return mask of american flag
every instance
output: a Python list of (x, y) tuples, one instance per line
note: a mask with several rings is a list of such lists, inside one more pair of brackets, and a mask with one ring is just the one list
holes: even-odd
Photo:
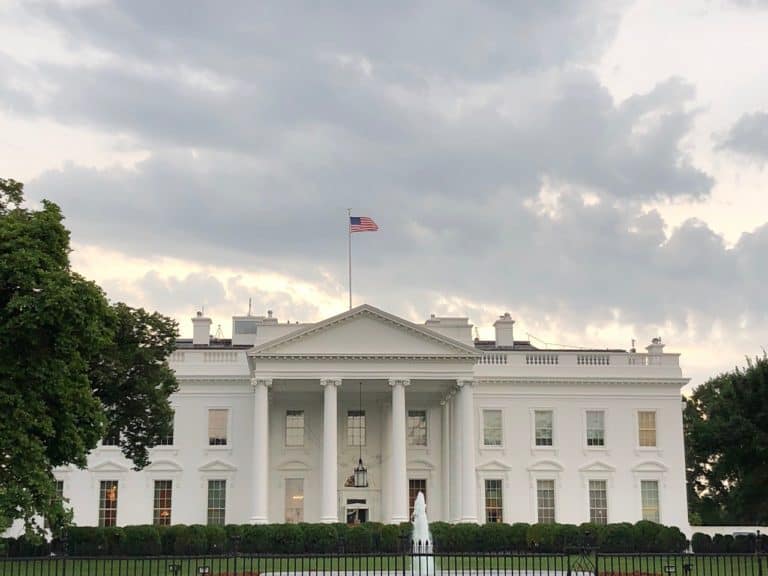
[(375, 231), (378, 231), (378, 226), (371, 218), (362, 216), (350, 216), (350, 233), (358, 232)]

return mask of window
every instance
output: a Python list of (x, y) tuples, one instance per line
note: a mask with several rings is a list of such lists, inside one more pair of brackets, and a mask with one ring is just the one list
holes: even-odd
[(299, 523), (304, 521), (304, 493), (303, 486), (304, 482), (302, 478), (287, 478), (285, 486), (285, 523)]
[(590, 518), (590, 523), (603, 525), (607, 524), (607, 482), (604, 480), (589, 480), (589, 496)]
[(502, 480), (498, 479), (485, 479), (485, 499), (486, 523), (499, 523), (503, 522), (503, 507)]
[(102, 440), (102, 446), (118, 446), (120, 437), (119, 431), (117, 432), (110, 432), (106, 434)]
[(365, 411), (357, 410), (348, 411), (347, 422), (347, 442), (348, 446), (365, 446), (366, 442), (366, 428)]
[(605, 446), (605, 422), (604, 411), (597, 411), (591, 410), (586, 412), (586, 434), (587, 446), (592, 447), (601, 447)]
[(553, 446), (553, 412), (550, 410), (535, 410), (535, 446)]
[(158, 442), (157, 446), (173, 446), (174, 442), (175, 412), (171, 417), (169, 425), (169, 431), (167, 435), (161, 436)]
[(228, 409), (209, 409), (208, 414), (208, 430), (209, 446), (223, 446), (227, 445)]
[[(64, 482), (61, 480), (54, 480), (54, 486), (55, 492), (54, 501), (64, 503), (63, 489), (64, 491)], [(46, 516), (44, 519), (44, 529), (51, 529), (51, 525), (48, 518)]]
[(225, 525), (226, 495), (226, 480), (208, 480), (208, 494), (207, 525)]
[(537, 480), (537, 501), (538, 523), (549, 524), (555, 523), (555, 480)]
[(486, 446), (502, 446), (503, 435), (502, 424), (502, 410), (483, 410), (483, 444)]
[(154, 486), (153, 525), (167, 526), (171, 524), (172, 494), (172, 480), (155, 480)]
[(286, 413), (286, 436), (285, 438), (286, 446), (291, 447), (304, 447), (304, 410), (288, 410)]
[(652, 411), (640, 411), (638, 414), (639, 438), (639, 447), (656, 447), (657, 443), (656, 434), (656, 412)]
[(427, 413), (423, 410), (408, 410), (407, 428), (408, 444), (411, 446), (427, 446)]
[(660, 522), (660, 515), (659, 496), (658, 481), (654, 480), (641, 480), (641, 493), (642, 519), (658, 523)]
[(418, 493), (422, 491), (426, 502), (427, 494), (427, 484), (426, 479), (409, 479), (409, 517), (413, 517), (415, 503)]
[(100, 482), (99, 503), (99, 517), (98, 522), (100, 527), (109, 527), (116, 526), (117, 522), (118, 488), (118, 481), (109, 480)]

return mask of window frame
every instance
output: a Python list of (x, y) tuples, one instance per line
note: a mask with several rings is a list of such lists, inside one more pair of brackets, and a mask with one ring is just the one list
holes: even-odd
[[(662, 519), (662, 481), (656, 478), (641, 478), (639, 482), (640, 510), (640, 519), (650, 521), (661, 525)], [(656, 485), (656, 520), (648, 519), (645, 516), (646, 507), (643, 497), (643, 485), (646, 483), (652, 483)]]
[[(303, 409), (285, 409), (284, 432), (284, 447), (291, 449), (302, 448), (306, 447), (306, 411)], [(297, 444), (289, 443), (289, 430), (297, 430), (300, 428), (296, 426), (289, 426), (289, 418), (293, 416), (294, 417), (298, 415), (299, 412), (301, 415), (301, 443)]]
[[(583, 445), (586, 450), (595, 451), (606, 451), (608, 448), (608, 436), (607, 432), (608, 412), (607, 408), (597, 407), (590, 407), (583, 410)], [(602, 413), (603, 422), (602, 420), (602, 431), (603, 445), (589, 445), (589, 413), (596, 412)]]
[[(155, 526), (169, 526), (172, 524), (173, 512), (173, 480), (165, 478), (153, 479), (153, 507), (152, 524)], [(158, 483), (169, 483), (168, 492), (167, 507), (158, 506)], [(167, 522), (163, 521), (162, 514), (164, 510), (168, 510)]]
[[(606, 478), (587, 478), (587, 501), (589, 522), (600, 525), (607, 525), (609, 522), (609, 498), (608, 493), (609, 483)], [(593, 516), (592, 482), (600, 482), (603, 484), (604, 492), (604, 520), (602, 523), (594, 521)]]
[[(654, 408), (641, 408), (636, 410), (635, 421), (635, 430), (636, 446), (638, 450), (645, 451), (656, 451), (660, 450), (659, 437), (659, 411)], [(643, 445), (641, 439), (643, 429), (644, 430), (650, 430), (641, 428), (641, 424), (640, 420), (643, 413), (654, 413), (654, 445)]]
[[(227, 521), (228, 487), (229, 482), (227, 478), (216, 477), (206, 478), (206, 525), (216, 525), (225, 526)], [(223, 492), (223, 507), (211, 507), (211, 484), (214, 482), (222, 482), (224, 487)], [(212, 511), (216, 512), (221, 511), (222, 515), (221, 523), (217, 522), (211, 522), (211, 517)]]
[[(501, 408), (483, 408), (481, 411), (482, 439), (482, 447), (490, 449), (503, 449), (505, 445), (504, 438), (504, 410)], [(499, 412), (499, 431), (500, 439), (498, 444), (491, 444), (487, 443), (486, 429), (486, 414), (491, 413), (492, 412)]]
[[(366, 447), (367, 443), (367, 414), (365, 409), (348, 409), (346, 416), (346, 444), (348, 448), (353, 448)], [(362, 427), (354, 427), (350, 426), (350, 417), (359, 417), (362, 416)], [(351, 441), (352, 439), (352, 430), (362, 430), (361, 439), (359, 444)]]
[[(505, 483), (504, 478), (495, 476), (483, 478), (483, 499), (484, 521), (486, 523), (504, 523), (504, 501)], [(498, 510), (498, 519), (492, 522), (489, 519), (489, 494), (488, 486), (489, 482), (498, 482), (500, 495), (497, 506), (493, 507), (494, 510)]]
[[(114, 527), (118, 525), (119, 497), (120, 492), (119, 487), (120, 481), (113, 479), (104, 479), (99, 480), (98, 505), (98, 521), (97, 525), (100, 527)], [(106, 491), (113, 487), (115, 491), (114, 503), (114, 507), (108, 507), (104, 505), (108, 500)], [(106, 484), (113, 485), (104, 489)], [(108, 511), (114, 513), (107, 515)]]
[[(535, 407), (531, 409), (531, 431), (532, 429), (531, 445), (533, 450), (537, 450), (552, 451), (557, 450), (558, 445), (557, 440), (556, 411), (554, 408), (546, 407)], [(537, 439), (536, 412), (549, 412), (551, 415), (551, 444), (538, 444)]]
[(429, 479), (425, 476), (421, 476), (417, 477), (408, 477), (408, 492), (409, 514), (409, 518), (412, 518), (414, 512), (415, 500), (418, 494), (418, 487), (414, 491), (412, 488), (412, 483), (421, 482), (423, 483), (423, 491), (426, 503), (428, 504), (429, 492)]
[(161, 438), (154, 448), (164, 448), (166, 449), (175, 447), (175, 434), (176, 412), (175, 408), (172, 408), (171, 427), (170, 436), (166, 435), (165, 437)]
[[(429, 441), (430, 437), (429, 430), (429, 411), (425, 408), (411, 408), (406, 411), (406, 436), (407, 446), (414, 449), (425, 449), (429, 447)], [(411, 435), (410, 420), (412, 413), (419, 413), (423, 414), (424, 442), (423, 444), (412, 443), (413, 436)]]
[[(206, 440), (205, 445), (207, 450), (230, 450), (232, 447), (232, 436), (231, 432), (232, 420), (232, 406), (211, 405), (206, 407)], [(222, 444), (211, 444), (210, 427), (210, 412), (216, 410), (222, 410), (227, 412), (226, 427), (226, 443)]]
[(558, 508), (559, 510), (558, 501), (558, 482), (556, 478), (544, 476), (536, 477), (535, 492), (536, 516), (536, 523), (542, 523), (540, 511), (541, 512), (539, 488), (539, 484), (542, 482), (552, 482), (552, 522), (545, 522), (548, 524), (554, 524), (558, 523)]
[[(303, 523), (306, 521), (305, 516), (306, 509), (305, 505), (306, 501), (306, 479), (300, 475), (292, 475), (290, 476), (286, 476), (283, 480), (283, 493), (284, 497), (283, 499), (284, 503), (283, 508), (283, 521), (287, 524), (294, 524)], [(288, 519), (288, 513), (289, 509), (288, 502), (288, 481), (301, 481), (301, 518), (295, 522)]]

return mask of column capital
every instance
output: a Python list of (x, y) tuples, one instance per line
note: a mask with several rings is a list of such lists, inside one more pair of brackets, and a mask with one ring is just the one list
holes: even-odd
[(252, 376), (251, 379), (251, 387), (256, 388), (259, 386), (263, 386), (269, 389), (272, 385), (273, 380), (271, 378), (267, 378)]
[(459, 378), (456, 380), (457, 386), (460, 389), (465, 387), (470, 388), (475, 386), (476, 382), (474, 378), (465, 377), (463, 378)]
[(410, 385), (411, 381), (409, 378), (390, 378), (389, 381), (389, 385), (393, 387), (400, 386), (406, 387)]
[(327, 378), (320, 378), (320, 385), (325, 388), (325, 387), (330, 386), (340, 387), (342, 384), (342, 379), (335, 377), (331, 377)]

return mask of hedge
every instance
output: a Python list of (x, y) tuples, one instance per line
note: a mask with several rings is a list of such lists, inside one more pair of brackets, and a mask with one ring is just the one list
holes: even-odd
[[(109, 528), (85, 527), (70, 527), (67, 531), (67, 553), (72, 556), (131, 556), (229, 554), (237, 552), (248, 554), (305, 554), (398, 552), (410, 548), (411, 524), (390, 525), (367, 523), (359, 525), (301, 523), (296, 524), (204, 526), (200, 525), (177, 525), (162, 527), (143, 525)], [(610, 524), (603, 526), (585, 523), (579, 526), (564, 524), (483, 524), (433, 522), (430, 527), (435, 551), (444, 553), (499, 552), (527, 552), (552, 553), (572, 551), (577, 547), (594, 547), (604, 552), (680, 552), (688, 548), (686, 538), (679, 529), (648, 522)], [(0, 539), (0, 553), (12, 556), (35, 556), (61, 552), (62, 543), (58, 541), (47, 543), (40, 538)], [(693, 540), (694, 551), (721, 552), (737, 552), (754, 550), (754, 538), (722, 536), (712, 538), (698, 533)]]
[(748, 553), (753, 553), (757, 551), (768, 552), (768, 535), (761, 534), (758, 541), (757, 534), (739, 535), (734, 536), (730, 535), (717, 534), (713, 537), (708, 534), (696, 532), (692, 535), (691, 546), (694, 553), (709, 553), (716, 554), (739, 553), (743, 554)]

